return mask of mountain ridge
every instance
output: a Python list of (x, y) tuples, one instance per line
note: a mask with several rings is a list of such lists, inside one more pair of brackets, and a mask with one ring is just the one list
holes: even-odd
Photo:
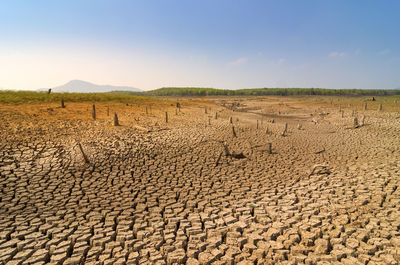
[(99, 85), (89, 82), (75, 79), (70, 81), (63, 85), (51, 88), (53, 92), (59, 92), (82, 93), (101, 93), (114, 91), (118, 90), (119, 91), (124, 91), (139, 92), (143, 90), (134, 87), (126, 86), (103, 85)]

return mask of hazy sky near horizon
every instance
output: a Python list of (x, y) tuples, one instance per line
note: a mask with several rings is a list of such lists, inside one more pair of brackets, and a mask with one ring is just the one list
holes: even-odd
[(0, 89), (35, 89), (59, 86), (75, 78), (99, 84), (125, 85), (145, 89), (153, 89), (165, 86), (195, 86), (225, 88), (276, 87), (374, 88), (400, 88), (400, 1), (350, 0), (282, 0), (278, 1), (266, 0), (132, 0), (2, 0), (0, 6)]

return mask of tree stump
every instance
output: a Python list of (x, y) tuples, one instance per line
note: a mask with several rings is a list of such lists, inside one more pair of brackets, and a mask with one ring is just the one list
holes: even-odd
[(93, 104), (92, 109), (92, 116), (93, 120), (96, 120), (96, 111), (95, 104)]
[(235, 137), (237, 137), (234, 126), (232, 126), (232, 129), (233, 137), (237, 138)]
[(267, 143), (267, 150), (268, 154), (272, 154), (272, 143)]
[(323, 171), (318, 172), (320, 173), (329, 174), (330, 172), (328, 168), (327, 169), (327, 165), (319, 164), (315, 164), (317, 165), (314, 165), (312, 169), (310, 174), (307, 176), (310, 177), (315, 173), (318, 168), (322, 170)]
[(383, 107), (382, 109), (382, 104), (379, 104), (378, 111), (382, 111)]
[(284, 129), (282, 133), (282, 136), (286, 136), (286, 135), (288, 128), (288, 123), (285, 123)]
[(84, 159), (85, 163), (90, 164), (90, 162), (82, 147), (80, 143), (78, 143), (78, 145)]
[(359, 126), (358, 118), (356, 117), (355, 116), (353, 121), (354, 123), (354, 128), (358, 128)]
[(216, 161), (215, 166), (218, 166), (219, 164), (219, 162), (222, 156), (223, 152), (220, 152), (220, 153)]
[(65, 108), (64, 99), (61, 99), (61, 108)]
[(119, 126), (120, 125), (119, 122), (118, 118), (117, 113), (114, 113), (114, 126)]
[(165, 120), (167, 124), (168, 122), (168, 112), (165, 112)]
[(224, 148), (225, 156), (230, 156), (231, 155), (228, 147), (224, 142), (223, 144)]

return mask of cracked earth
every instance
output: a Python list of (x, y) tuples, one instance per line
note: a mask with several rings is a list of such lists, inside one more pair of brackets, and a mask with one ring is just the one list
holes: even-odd
[[(42, 107), (28, 113), (2, 106), (0, 128), (0, 264), (263, 264), (398, 264), (400, 260), (400, 116), (399, 111), (355, 110), (351, 107), (325, 103), (309, 105), (295, 99), (262, 99), (226, 98), (201, 102), (184, 100), (179, 109), (171, 104), (145, 111), (144, 106), (132, 109), (128, 106), (118, 109), (120, 126), (112, 126), (112, 114), (106, 116), (106, 106), (99, 103), (97, 119), (91, 121), (91, 103), (67, 104), (67, 109)], [(361, 115), (365, 115), (364, 123), (354, 129), (354, 116), (361, 120)], [(79, 114), (77, 118), (69, 117), (69, 112)], [(79, 143), (89, 162), (85, 162)], [(168, 124), (164, 118), (168, 111)]]

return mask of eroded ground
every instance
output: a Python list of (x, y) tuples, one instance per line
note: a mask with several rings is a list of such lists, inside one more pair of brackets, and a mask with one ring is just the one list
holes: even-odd
[[(377, 111), (376, 105), (365, 111), (360, 108), (343, 104), (344, 118), (339, 110), (339, 103), (312, 103), (290, 98), (221, 98), (209, 101), (182, 101), (180, 111), (165, 102), (145, 111), (143, 106), (113, 106), (108, 117), (105, 104), (97, 106), (97, 121), (91, 120), (91, 103), (69, 103), (64, 110), (55, 104), (16, 108), (8, 106), (1, 106), (0, 217), (0, 264), (258, 264), (397, 264), (400, 260), (400, 132), (400, 113), (394, 109)], [(362, 121), (361, 115), (365, 115), (364, 125), (353, 129), (355, 115)], [(118, 112), (121, 126), (112, 126), (113, 111)], [(80, 143), (90, 163), (86, 163), (77, 143)], [(268, 143), (272, 143), (272, 154), (268, 152)], [(289, 130), (282, 135), (286, 122)], [(168, 110), (168, 124), (164, 119)]]

